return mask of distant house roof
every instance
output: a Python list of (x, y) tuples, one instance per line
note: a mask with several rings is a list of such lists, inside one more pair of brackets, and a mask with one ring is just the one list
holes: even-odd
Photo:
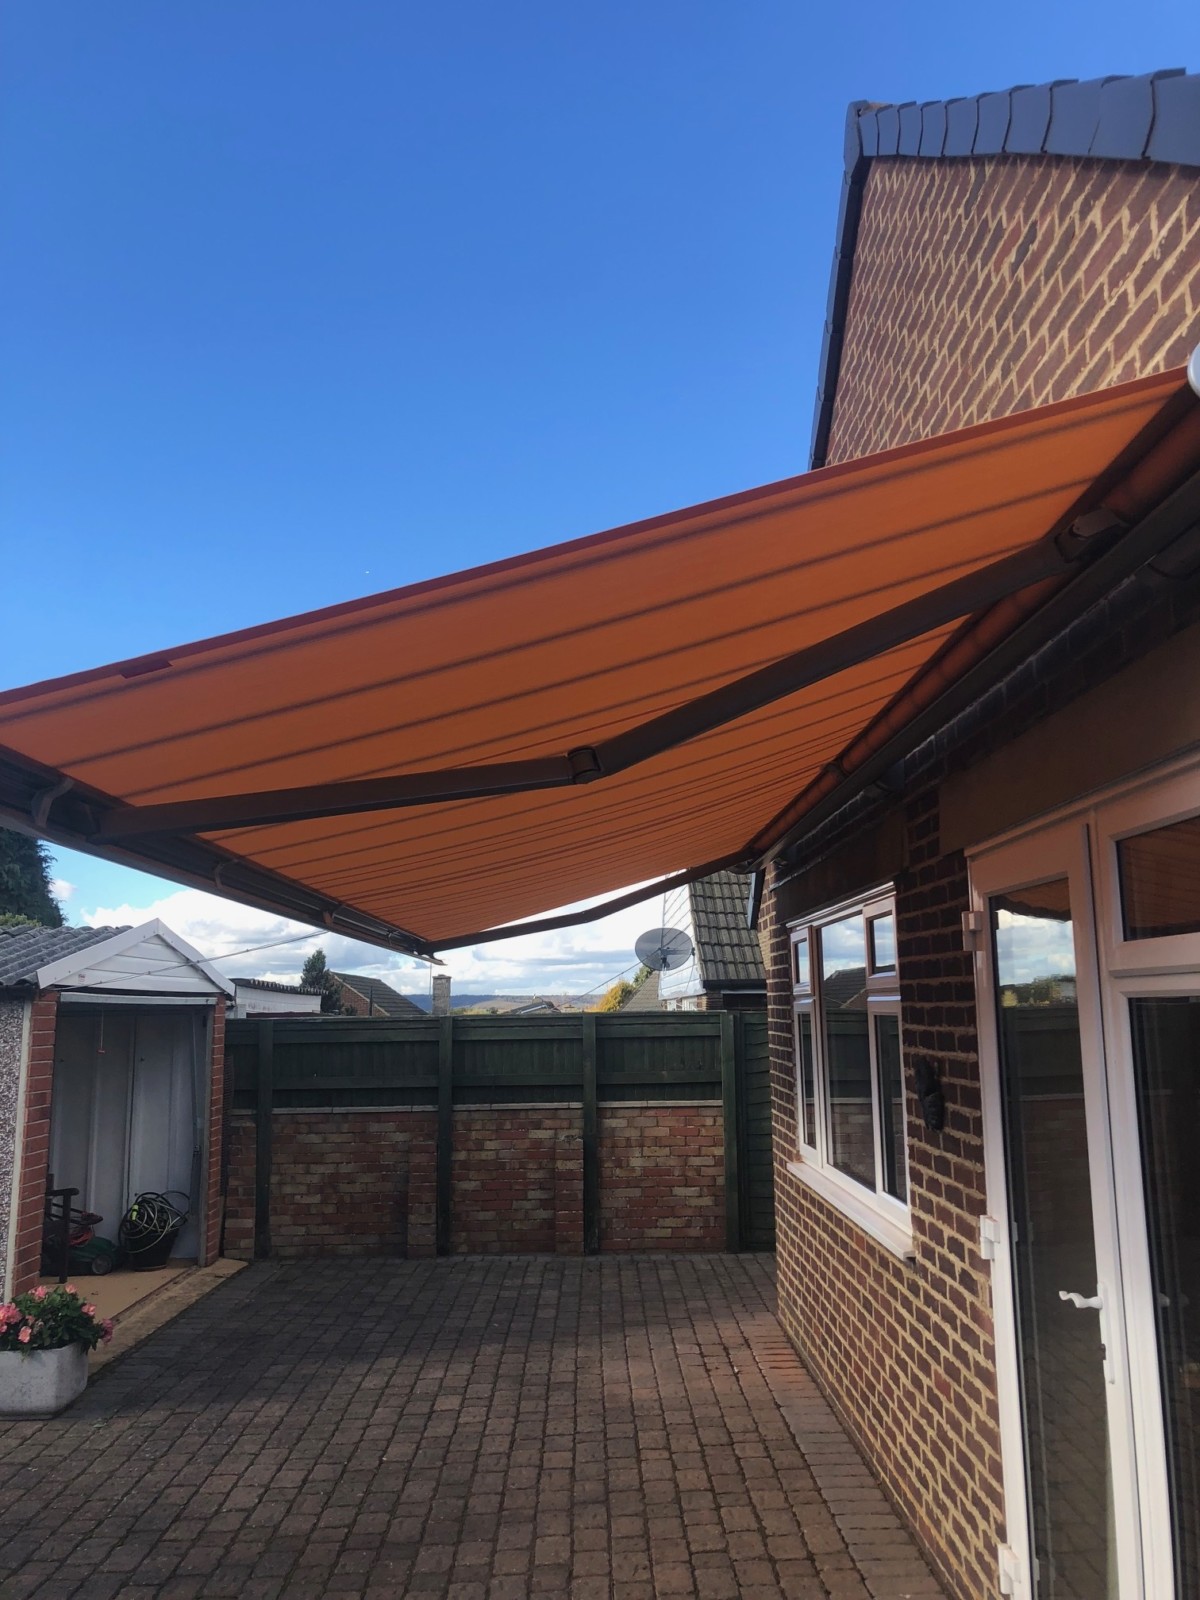
[(37, 987), (37, 974), (44, 968), (91, 946), (105, 942), (127, 929), (120, 927), (79, 928), (57, 928), (29, 925), (0, 928), (0, 988)]
[(873, 158), (896, 157), (921, 160), (1007, 155), (1034, 155), (1168, 163), (1200, 167), (1200, 77), (1175, 68), (1140, 76), (1119, 76), (1086, 81), (1066, 80), (941, 101), (895, 104), (854, 101), (847, 111), (844, 172), (813, 423), (811, 467), (825, 464), (840, 366), (855, 247), (867, 174)]
[(706, 988), (734, 985), (765, 985), (766, 979), (761, 949), (757, 936), (746, 923), (750, 880), (748, 875), (725, 870), (690, 885), (692, 932), (700, 975)]
[(368, 1003), (370, 1013), (387, 1017), (426, 1015), (411, 998), (400, 993), (381, 980), (352, 973), (333, 972), (333, 977), (342, 985), (352, 990)]
[(620, 1007), (620, 1012), (659, 1012), (663, 1009), (659, 991), (660, 975), (657, 971), (650, 971)]

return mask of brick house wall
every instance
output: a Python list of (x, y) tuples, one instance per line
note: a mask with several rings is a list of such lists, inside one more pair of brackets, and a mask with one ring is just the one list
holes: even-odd
[(1156, 164), (1013, 156), (941, 161), (875, 160), (868, 173), (827, 459), (830, 463), (875, 452), (1184, 364), (1200, 333), (1200, 187), (1194, 170)]
[[(798, 873), (772, 869), (759, 926), (767, 948), (781, 1320), (929, 1554), (951, 1594), (970, 1600), (997, 1594), (996, 1545), (1005, 1538), (989, 1269), (978, 1254), (978, 1219), (986, 1207), (973, 963), (962, 947), (961, 915), (968, 907), (967, 868), (962, 851), (942, 849), (940, 787), (945, 774), (995, 749), (1198, 615), (1193, 592), (1138, 601), (1132, 614), (1103, 612), (997, 696), (975, 722), (908, 763), (901, 800), (832, 820), (811, 845), (813, 865)], [(827, 459), (844, 460), (1183, 363), (1200, 331), (1200, 179), (1172, 167), (1035, 157), (983, 160), (873, 162), (867, 180)], [(787, 921), (891, 878), (896, 887), (914, 1261), (902, 1263), (789, 1173), (797, 1128)], [(913, 1061), (921, 1055), (935, 1067), (947, 1101), (944, 1131), (927, 1132), (911, 1090)]]
[(204, 1186), (204, 1233), (200, 1250), (200, 1265), (215, 1261), (220, 1253), (222, 1219), (221, 1210), (221, 1155), (224, 1130), (225, 1082), (225, 1062), (224, 1045), (227, 1001), (222, 994), (216, 1001), (210, 1024), (210, 1063), (209, 1102), (207, 1110), (206, 1155), (207, 1164)]

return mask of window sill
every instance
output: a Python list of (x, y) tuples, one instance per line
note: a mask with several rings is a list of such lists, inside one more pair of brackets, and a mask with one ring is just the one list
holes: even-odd
[(916, 1258), (911, 1228), (881, 1213), (864, 1191), (860, 1194), (853, 1192), (859, 1187), (850, 1180), (843, 1181), (809, 1162), (789, 1161), (786, 1168), (789, 1172), (896, 1257), (908, 1261)]

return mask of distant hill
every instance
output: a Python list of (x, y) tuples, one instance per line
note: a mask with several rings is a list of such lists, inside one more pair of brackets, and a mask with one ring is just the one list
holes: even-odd
[[(466, 1010), (492, 1005), (516, 1006), (532, 1002), (538, 998), (547, 999), (557, 1006), (578, 1010), (595, 1003), (595, 995), (580, 997), (562, 994), (542, 994), (510, 995), (464, 992), (452, 992), (451, 1000), (453, 1011)], [(431, 1010), (431, 997), (427, 994), (411, 994), (407, 997), (428, 1014)]]

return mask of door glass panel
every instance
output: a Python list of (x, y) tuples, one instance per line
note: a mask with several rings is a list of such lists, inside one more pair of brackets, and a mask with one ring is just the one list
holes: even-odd
[(827, 1113), (830, 1164), (873, 1190), (876, 1186), (875, 1143), (866, 988), (866, 938), (862, 916), (855, 915), (821, 929), (821, 971), (824, 1008), (824, 1039), (828, 1102)]
[(1117, 848), (1125, 938), (1132, 940), (1172, 936), (1200, 931), (1200, 817), (1195, 817), (1121, 840)]
[(883, 1165), (882, 1190), (900, 1201), (906, 1200), (905, 1110), (899, 1034), (899, 1017), (888, 1012), (874, 1018), (881, 1126), (881, 1146)]
[(1130, 1001), (1134, 1073), (1139, 1105), (1139, 1128), (1149, 1228), (1150, 1261), (1154, 1292), (1176, 1566), (1176, 1592), (1178, 1597), (1200, 1595), (1200, 1166), (1196, 1151), (1200, 1122), (1200, 996), (1136, 999)]
[(1098, 1312), (1062, 1301), (1060, 1290), (1093, 1298), (1097, 1284), (1083, 1068), (1076, 995), (1074, 950), (1067, 881), (1057, 880), (991, 902), (998, 985), (998, 1031), (1008, 1168), (1020, 1371), (1032, 1542), (1037, 1564), (1037, 1600), (1105, 1600), (1116, 1593), (1106, 1392)]
[(810, 1148), (815, 1148), (816, 1140), (815, 1080), (812, 1029), (812, 1013), (809, 1007), (797, 1010), (797, 1032), (800, 1070), (801, 1126), (802, 1141)]

